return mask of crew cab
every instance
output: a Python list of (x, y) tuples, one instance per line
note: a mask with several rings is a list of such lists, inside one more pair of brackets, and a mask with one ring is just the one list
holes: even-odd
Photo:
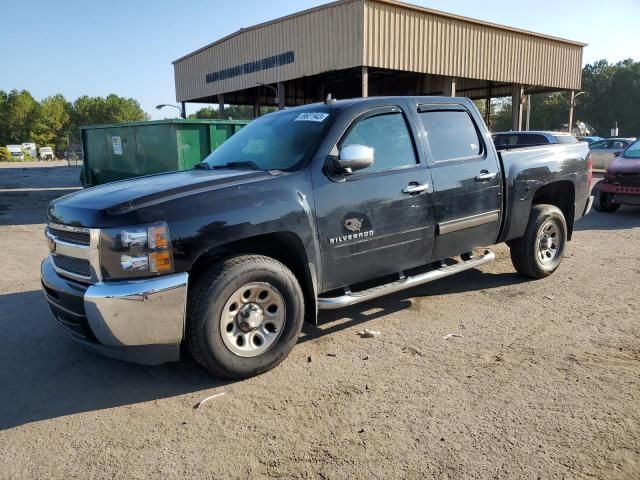
[(282, 110), (254, 120), (207, 157), (196, 169), (124, 180), (79, 191), (51, 202), (47, 212), (46, 235), (50, 252), (40, 268), (44, 294), (56, 319), (77, 341), (104, 354), (141, 363), (154, 364), (178, 360), (182, 344), (200, 364), (219, 377), (243, 378), (267, 371), (283, 360), (295, 345), (304, 321), (317, 322), (318, 310), (346, 307), (482, 265), (495, 259), (486, 246), (507, 241), (516, 270), (529, 278), (544, 278), (559, 267), (575, 222), (591, 207), (588, 146), (584, 143), (523, 148), (498, 153), (477, 109), (469, 99), (440, 97), (380, 97), (327, 102)]
[(594, 204), (594, 208), (599, 211), (606, 212), (614, 212), (623, 204), (640, 206), (640, 141), (636, 141), (619, 155), (613, 161), (607, 168), (603, 180), (597, 183), (594, 187), (595, 200)]

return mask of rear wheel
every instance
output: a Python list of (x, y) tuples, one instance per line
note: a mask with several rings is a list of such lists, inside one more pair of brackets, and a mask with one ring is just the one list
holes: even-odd
[(596, 210), (602, 212), (613, 212), (617, 210), (620, 206), (620, 204), (615, 202), (613, 195), (607, 192), (602, 192), (600, 183), (594, 187), (593, 192), (595, 197), (593, 205)]
[(228, 378), (245, 378), (262, 373), (278, 365), (292, 350), (301, 330), (304, 314), (303, 294), (296, 278), (288, 268), (273, 258), (255, 255), (248, 255), (229, 258), (214, 265), (199, 280), (190, 294), (187, 316), (187, 347), (195, 360), (215, 375)]
[(512, 263), (520, 274), (533, 278), (543, 278), (554, 272), (560, 264), (563, 257), (567, 238), (567, 225), (562, 211), (555, 206), (542, 204), (534, 206), (531, 210), (527, 228), (524, 235), (520, 238), (508, 242), (510, 249)]

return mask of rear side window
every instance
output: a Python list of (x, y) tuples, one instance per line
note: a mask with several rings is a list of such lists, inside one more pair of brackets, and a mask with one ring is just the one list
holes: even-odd
[(493, 136), (496, 147), (503, 146), (531, 146), (548, 144), (549, 143), (547, 139), (544, 135), (536, 134), (502, 134)]
[(420, 117), (427, 134), (427, 139), (434, 162), (461, 159), (478, 156), (482, 151), (481, 142), (474, 124), (467, 111), (448, 110), (450, 111), (428, 111), (420, 112)]
[(518, 140), (517, 141), (517, 145), (522, 146), (531, 146), (548, 144), (549, 142), (547, 138), (543, 135), (537, 134), (523, 134), (517, 136)]
[(358, 121), (348, 132), (340, 143), (340, 147), (351, 145), (362, 145), (374, 148), (374, 162), (372, 166), (366, 169), (363, 173), (369, 173), (373, 171), (379, 171), (410, 167), (414, 166), (418, 163), (411, 135), (408, 129), (406, 122), (402, 113), (385, 113), (380, 115), (370, 116)]
[(607, 148), (608, 141), (601, 141), (600, 142), (596, 142), (591, 144), (590, 147), (590, 149), (603, 149)]
[(574, 137), (570, 135), (557, 135), (559, 136), (554, 136), (554, 137), (559, 144), (571, 144), (578, 143), (578, 140)]

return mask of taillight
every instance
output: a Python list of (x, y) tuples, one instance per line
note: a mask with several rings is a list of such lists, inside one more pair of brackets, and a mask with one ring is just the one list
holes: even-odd
[(588, 153), (587, 156), (587, 179), (589, 188), (591, 187), (592, 183), (593, 169), (593, 165), (592, 158), (590, 153)]

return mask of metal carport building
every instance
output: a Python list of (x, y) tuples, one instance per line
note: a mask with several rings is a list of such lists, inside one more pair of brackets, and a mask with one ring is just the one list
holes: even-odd
[(580, 89), (581, 84), (583, 43), (558, 38), (459, 16), (390, 0), (341, 0), (237, 31), (173, 62), (177, 101), (184, 102), (253, 105), (257, 115), (261, 105), (293, 106), (322, 100), (330, 92), (335, 99), (374, 95), (456, 95), (479, 99), (513, 96), (513, 129), (521, 130), (524, 94)]

